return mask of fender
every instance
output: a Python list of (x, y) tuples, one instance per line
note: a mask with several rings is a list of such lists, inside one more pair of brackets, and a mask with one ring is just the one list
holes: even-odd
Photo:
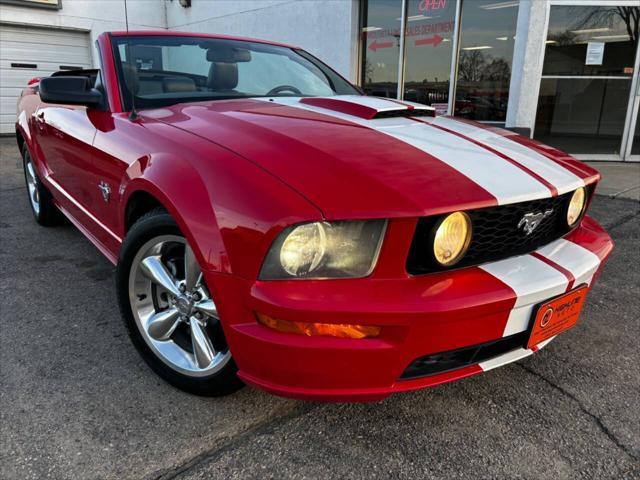
[(27, 145), (30, 147), (33, 140), (27, 119), (26, 112), (23, 108), (19, 113), (16, 122), (16, 129), (22, 137)]
[[(187, 240), (192, 247), (199, 263), (207, 270), (231, 274), (231, 268), (227, 258), (223, 253), (225, 249), (207, 188), (198, 173), (190, 163), (176, 156), (164, 152), (141, 157), (128, 167), (120, 187), (122, 207), (119, 214), (124, 234), (125, 216), (130, 199), (135, 193), (142, 192), (148, 193), (161, 203), (175, 220)], [(190, 218), (190, 228), (184, 220), (185, 216)], [(205, 249), (198, 248), (201, 245), (206, 245)]]
[(22, 138), (30, 153), (35, 166), (41, 178), (46, 177), (43, 173), (46, 173), (44, 158), (42, 151), (38, 148), (35, 136), (32, 132), (32, 128), (34, 122), (33, 118), (40, 104), (39, 97), (34, 93), (32, 88), (30, 86), (22, 92), (18, 105), (18, 114), (15, 125), (16, 131)]
[[(163, 205), (172, 216), (189, 242), (203, 270), (234, 275), (249, 279), (255, 279), (267, 250), (280, 231), (294, 223), (322, 220), (321, 212), (300, 195), (278, 179), (251, 163), (231, 152), (187, 134), (192, 140), (192, 144), (199, 144), (207, 150), (195, 160), (189, 154), (157, 153), (143, 156), (129, 166), (121, 184), (121, 196), (120, 223), (124, 235), (125, 216), (128, 203), (136, 192), (146, 192)], [(245, 191), (246, 195), (233, 195), (234, 191)]]

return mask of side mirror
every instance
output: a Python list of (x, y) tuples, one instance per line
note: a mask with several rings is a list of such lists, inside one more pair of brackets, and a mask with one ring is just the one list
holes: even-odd
[(57, 77), (49, 77), (41, 79), (39, 85), (39, 92), (41, 100), (46, 103), (59, 104), (84, 105), (90, 107), (97, 107), (103, 105), (103, 95), (96, 89), (90, 86), (89, 78), (82, 76), (59, 76)]

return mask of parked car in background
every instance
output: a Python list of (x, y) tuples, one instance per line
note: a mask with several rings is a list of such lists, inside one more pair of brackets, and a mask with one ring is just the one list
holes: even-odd
[(560, 151), (507, 131), (451, 117), (435, 117), (433, 109), (419, 104), (367, 96), (313, 56), (295, 47), (262, 41), (211, 35), (149, 31), (105, 33), (99, 37), (100, 69), (60, 72), (27, 85), (19, 101), (16, 131), (23, 157), (31, 209), (38, 224), (54, 225), (63, 214), (117, 267), (117, 298), (132, 341), (153, 371), (175, 386), (200, 395), (227, 395), (246, 383), (276, 394), (312, 400), (366, 401), (467, 377), (528, 356), (576, 323), (587, 294), (613, 247), (609, 236), (586, 212), (600, 174)]

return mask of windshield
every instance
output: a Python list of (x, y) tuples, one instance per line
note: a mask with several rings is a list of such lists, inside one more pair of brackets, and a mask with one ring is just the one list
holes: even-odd
[(253, 42), (200, 37), (142, 36), (138, 37), (113, 37), (114, 53), (124, 109), (130, 111), (133, 94), (136, 108), (152, 108), (187, 102), (223, 99), (272, 96), (328, 96), (359, 93), (354, 87), (332, 70), (304, 51), (285, 47)]

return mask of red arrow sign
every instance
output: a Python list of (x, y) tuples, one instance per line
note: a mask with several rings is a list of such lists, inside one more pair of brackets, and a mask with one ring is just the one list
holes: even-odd
[(432, 37), (428, 38), (418, 39), (414, 42), (416, 46), (427, 45), (432, 45), (435, 47), (442, 43), (443, 39), (444, 38), (437, 34)]
[(389, 48), (393, 47), (393, 42), (388, 42), (378, 43), (375, 39), (369, 46), (368, 48), (373, 51), (375, 52), (379, 49), (382, 49)]

